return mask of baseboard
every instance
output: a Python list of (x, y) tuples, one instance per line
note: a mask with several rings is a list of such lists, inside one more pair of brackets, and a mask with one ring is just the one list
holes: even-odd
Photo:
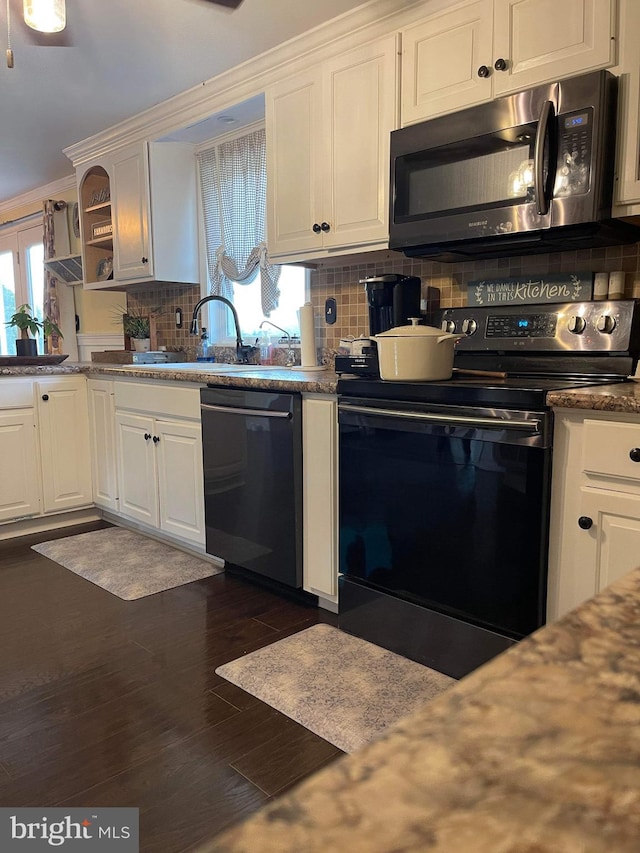
[(0, 525), (0, 541), (41, 532), (85, 523), (102, 519), (102, 513), (95, 507), (86, 509), (58, 514), (36, 517), (8, 523)]

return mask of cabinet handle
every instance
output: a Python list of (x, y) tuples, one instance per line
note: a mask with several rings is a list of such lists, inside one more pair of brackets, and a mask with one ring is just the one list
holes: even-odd
[(490, 75), (490, 69), (485, 65), (481, 65), (477, 71), (477, 75), (481, 78), (488, 78)]
[(495, 61), (494, 66), (495, 70), (500, 71), (505, 71), (507, 68), (507, 64), (506, 60), (502, 58), (499, 58)]
[(322, 228), (321, 228), (320, 224), (316, 223), (314, 223), (312, 227), (313, 232), (317, 234), (321, 233)]
[(153, 440), (154, 444), (157, 444), (160, 440), (161, 439), (157, 436), (153, 436)]
[(49, 395), (47, 394), (43, 394), (42, 396), (42, 400), (46, 402), (47, 401), (49, 400)]
[(151, 439), (151, 434), (147, 433), (145, 433), (144, 436), (145, 441), (147, 441)]
[(593, 519), (587, 516), (580, 516), (578, 520), (578, 524), (580, 528), (584, 530), (588, 530), (592, 527), (593, 523)]
[(330, 231), (330, 227), (329, 223), (325, 222), (324, 221), (321, 225), (321, 230), (324, 232), (328, 232)]
[(634, 462), (640, 462), (640, 448), (636, 447), (630, 450), (629, 455), (630, 459)]
[(148, 263), (148, 259), (146, 257), (142, 257), (141, 259), (141, 263), (143, 264), (147, 264)]

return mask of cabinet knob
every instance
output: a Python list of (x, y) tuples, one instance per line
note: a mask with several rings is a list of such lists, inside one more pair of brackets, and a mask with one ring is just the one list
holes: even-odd
[(502, 58), (498, 58), (495, 62), (494, 64), (494, 68), (498, 71), (505, 71), (507, 68), (507, 64), (506, 60)]
[(324, 221), (321, 225), (321, 230), (324, 232), (328, 232), (330, 231), (330, 227), (329, 223), (325, 222)]
[(148, 259), (146, 257), (142, 257), (141, 259), (141, 263), (143, 264), (147, 264), (148, 263)]
[(154, 444), (157, 444), (160, 440), (159, 436), (153, 436), (153, 440)]
[(634, 462), (640, 462), (640, 448), (636, 447), (630, 450), (629, 455), (630, 459)]
[(47, 401), (49, 400), (49, 395), (47, 394), (43, 394), (42, 396), (42, 400), (46, 402)]
[(321, 233), (322, 228), (321, 228), (320, 224), (316, 223), (314, 223), (312, 227), (313, 232), (317, 234)]
[(147, 441), (151, 439), (151, 434), (147, 433), (145, 433), (144, 436), (145, 441)]
[(488, 78), (490, 74), (490, 70), (487, 65), (482, 65), (478, 68), (477, 75), (481, 78)]
[(593, 519), (587, 516), (580, 516), (578, 520), (578, 524), (581, 529), (586, 530), (590, 529), (593, 524)]

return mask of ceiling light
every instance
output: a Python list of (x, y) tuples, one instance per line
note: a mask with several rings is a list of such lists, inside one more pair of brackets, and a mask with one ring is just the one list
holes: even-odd
[(66, 21), (65, 0), (24, 0), (24, 19), (26, 24), (33, 29), (47, 33), (53, 33), (62, 31), (65, 27)]

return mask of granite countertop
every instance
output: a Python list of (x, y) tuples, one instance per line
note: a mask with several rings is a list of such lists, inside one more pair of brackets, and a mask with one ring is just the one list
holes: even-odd
[(640, 383), (633, 381), (606, 385), (586, 387), (578, 389), (548, 392), (546, 400), (552, 407), (556, 407), (628, 413), (640, 413)]
[(225, 832), (201, 848), (200, 853), (287, 853), (341, 851), (476, 853), (638, 853), (640, 841), (640, 568), (559, 620), (542, 629), (465, 678), (419, 711), (401, 721), (388, 735), (360, 751), (337, 761), (235, 828)]

